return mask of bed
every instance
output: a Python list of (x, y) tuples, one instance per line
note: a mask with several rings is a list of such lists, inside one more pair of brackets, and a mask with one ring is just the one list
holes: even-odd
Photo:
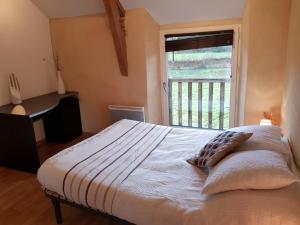
[[(134, 224), (145, 225), (217, 225), (241, 225), (255, 225), (259, 224), (268, 225), (293, 225), (300, 224), (300, 187), (298, 182), (284, 188), (272, 190), (243, 190), (231, 191), (213, 195), (205, 195), (200, 192), (208, 175), (185, 161), (197, 153), (208, 141), (217, 135), (220, 131), (199, 130), (174, 128), (127, 120), (122, 120), (90, 138), (59, 153), (46, 161), (41, 167), (38, 173), (38, 179), (46, 193), (52, 200), (54, 204), (58, 223), (62, 223), (59, 207), (60, 201), (109, 214)], [(292, 157), (289, 162), (293, 173), (299, 175)]]

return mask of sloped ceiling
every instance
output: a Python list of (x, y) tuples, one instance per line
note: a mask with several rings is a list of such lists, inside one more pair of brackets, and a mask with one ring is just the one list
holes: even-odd
[[(120, 0), (125, 9), (144, 8), (150, 13), (159, 24), (186, 23), (196, 21), (203, 21), (227, 19), (239, 18), (242, 17), (246, 2), (246, 0)], [(51, 18), (57, 18), (77, 16), (87, 15), (101, 13), (105, 12), (102, 0), (31, 0)]]

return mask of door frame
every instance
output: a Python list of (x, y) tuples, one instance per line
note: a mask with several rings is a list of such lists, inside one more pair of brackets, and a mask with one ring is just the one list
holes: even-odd
[(233, 48), (232, 59), (232, 70), (231, 89), (230, 112), (230, 127), (234, 127), (238, 125), (239, 119), (238, 121), (239, 93), (239, 84), (240, 64), (241, 32), (241, 24), (231, 24), (233, 25), (228, 25), (208, 26), (188, 28), (172, 29), (160, 30), (160, 50), (161, 72), (161, 100), (162, 108), (163, 124), (169, 126), (169, 112), (168, 105), (169, 107), (168, 94), (168, 85), (167, 62), (167, 58), (165, 50), (165, 35), (172, 34), (180, 34), (189, 33), (206, 32), (228, 30), (233, 30), (234, 32)]

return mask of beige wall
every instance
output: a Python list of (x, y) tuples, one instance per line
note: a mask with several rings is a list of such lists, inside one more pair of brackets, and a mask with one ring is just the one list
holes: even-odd
[[(111, 104), (143, 106), (146, 108), (146, 117), (149, 122), (162, 123), (161, 106), (161, 90), (159, 48), (159, 35), (160, 31), (188, 28), (238, 24), (242, 23), (242, 40), (240, 86), (240, 113), (239, 119), (246, 124), (258, 124), (264, 111), (272, 111), (279, 116), (286, 79), (286, 69), (288, 69), (289, 77), (287, 96), (283, 102), (283, 106), (287, 105), (288, 110), (284, 110), (283, 121), (293, 143), (297, 143), (292, 131), (297, 129), (291, 121), (298, 120), (296, 110), (300, 109), (296, 103), (299, 73), (299, 45), (296, 41), (299, 36), (299, 23), (299, 1), (293, 0), (292, 14), (290, 22), (290, 0), (249, 0), (242, 20), (237, 19), (231, 20), (199, 22), (186, 24), (176, 24), (159, 26), (144, 9), (131, 10), (127, 12), (126, 24), (129, 71), (129, 77), (124, 77), (120, 74), (111, 34), (106, 17), (101, 15), (52, 20), (51, 25), (52, 44), (60, 56), (63, 73), (67, 89), (79, 91), (84, 130), (95, 132), (109, 125), (110, 121), (107, 106)], [(0, 8), (0, 105), (10, 103), (10, 97), (8, 87), (8, 74), (14, 72), (19, 78), (22, 88), (22, 95), (24, 99), (51, 92), (56, 89), (56, 85), (49, 28), (49, 20), (31, 1), (21, 0), (1, 0)], [(288, 68), (286, 68), (286, 52), (289, 21), (290, 25), (288, 60)], [(43, 137), (42, 129), (39, 124), (37, 134), (39, 140)]]
[(244, 124), (258, 124), (263, 116), (263, 112), (268, 112), (272, 111), (275, 118), (280, 119), (281, 104), (284, 85), (286, 78), (286, 50), (287, 36), (290, 12), (290, 0), (249, 0), (248, 5), (243, 20), (243, 38), (242, 61), (241, 85), (246, 87), (245, 103), (241, 102), (240, 105), (245, 106), (244, 117)]
[[(10, 73), (15, 73), (19, 80), (21, 85), (21, 90), (22, 98), (24, 99), (44, 94), (55, 91), (56, 87), (56, 81), (52, 55), (52, 51), (49, 26), (49, 20), (31, 1), (25, 0), (1, 0), (0, 3), (0, 105), (2, 105), (10, 103), (10, 95), (8, 87), (8, 77)], [(39, 123), (37, 134), (37, 140), (41, 139), (43, 136), (43, 130)]]
[[(67, 90), (76, 90), (80, 92), (80, 100), (84, 131), (97, 132), (110, 124), (110, 119), (107, 107), (111, 104), (124, 105), (142, 106), (146, 107), (147, 120), (151, 122), (160, 120), (151, 115), (156, 111), (156, 107), (152, 102), (148, 106), (147, 81), (147, 77), (155, 77), (157, 60), (158, 61), (156, 53), (149, 50), (146, 46), (156, 45), (156, 41), (145, 40), (146, 35), (146, 31), (155, 31), (155, 24), (143, 9), (129, 10), (126, 16), (127, 44), (129, 71), (129, 76), (125, 77), (120, 74), (116, 55), (111, 34), (106, 17), (101, 15), (51, 20), (51, 30), (53, 46), (55, 50), (59, 55), (61, 59), (62, 69), (62, 75), (65, 81)], [(150, 70), (147, 66), (151, 64), (156, 67)], [(155, 95), (151, 88), (149, 96)], [(160, 110), (157, 114), (161, 114)]]
[(300, 23), (300, 0), (293, 0), (292, 2), (290, 22), (290, 26), (288, 44), (287, 65), (288, 77), (287, 96), (284, 100), (285, 113), (284, 114), (284, 126), (290, 141), (298, 163), (298, 166), (300, 166), (300, 107)]

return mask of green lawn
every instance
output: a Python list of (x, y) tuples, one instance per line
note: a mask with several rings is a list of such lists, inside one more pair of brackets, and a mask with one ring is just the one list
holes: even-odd
[[(207, 49), (207, 51), (196, 52), (194, 51), (181, 51), (173, 53), (168, 53), (169, 66), (168, 67), (168, 77), (175, 79), (230, 79), (231, 73), (231, 68), (229, 63), (232, 57), (231, 48), (224, 48), (224, 51), (213, 51), (216, 49)], [(213, 100), (213, 107), (212, 114), (213, 120), (212, 129), (219, 129), (220, 99), (220, 83), (214, 83)], [(208, 128), (208, 103), (209, 87), (208, 83), (203, 83), (202, 116), (202, 124), (203, 128)], [(192, 123), (193, 127), (198, 127), (198, 84), (193, 82), (192, 89)], [(184, 81), (182, 88), (182, 118), (183, 126), (188, 126), (188, 83)], [(172, 95), (173, 125), (178, 125), (178, 83), (173, 83)], [(230, 83), (226, 83), (225, 88), (225, 100), (224, 123), (224, 129), (229, 128), (230, 100)]]
[(198, 78), (205, 79), (229, 79), (231, 74), (231, 68), (213, 68), (193, 69), (179, 69), (173, 68), (168, 70), (169, 78), (180, 79)]
[[(174, 56), (175, 61), (197, 61), (207, 59), (218, 59), (227, 58), (231, 58), (232, 54), (230, 51), (224, 52), (201, 52), (197, 53), (191, 52), (192, 53), (187, 53), (187, 51), (182, 51), (182, 53), (178, 52), (175, 53)], [(173, 60), (173, 53), (169, 53), (171, 54), (168, 54), (168, 60), (171, 61)]]

